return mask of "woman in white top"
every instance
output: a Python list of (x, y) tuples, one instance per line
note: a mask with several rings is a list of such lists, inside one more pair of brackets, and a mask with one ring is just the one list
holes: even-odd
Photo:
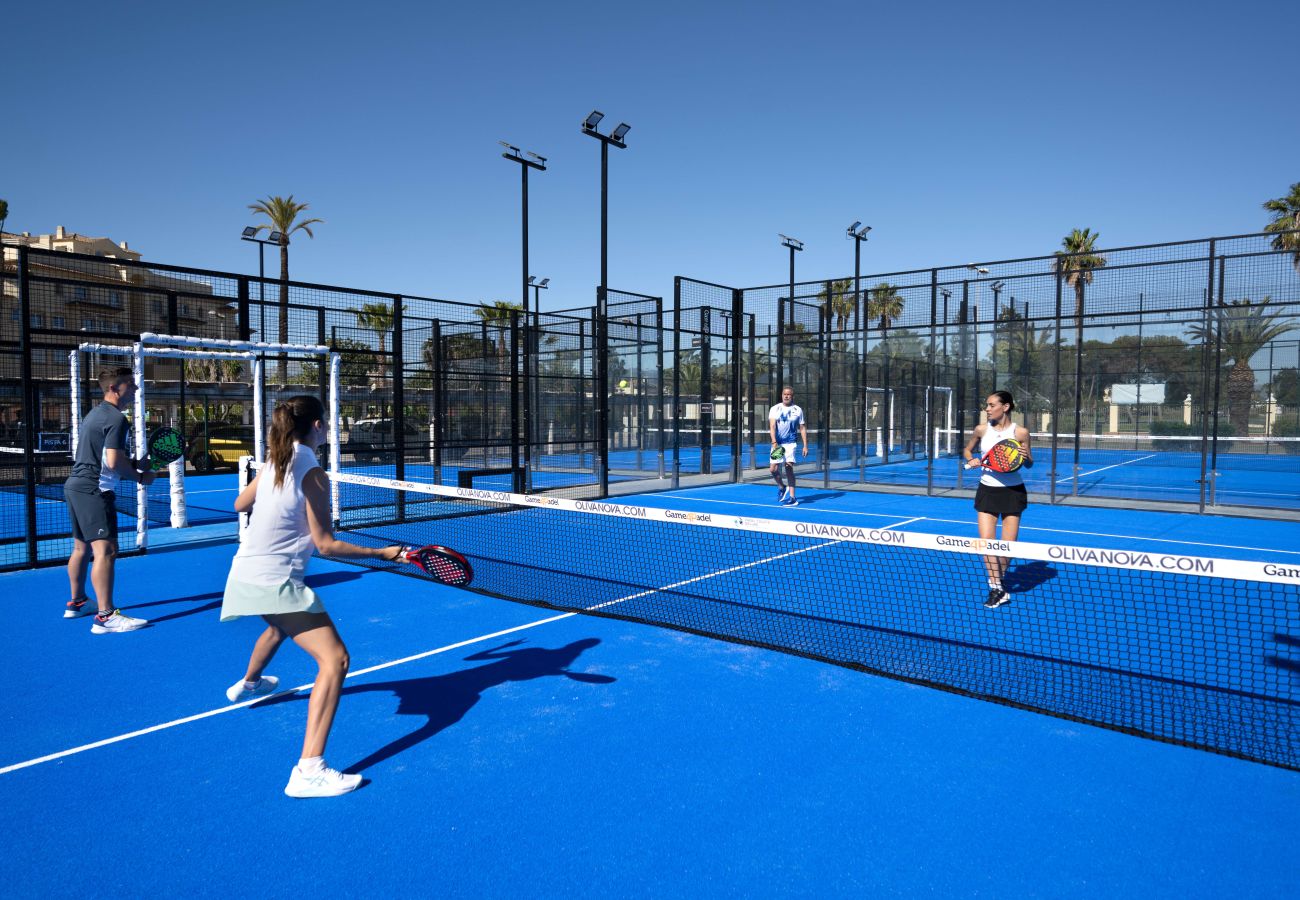
[(221, 611), (221, 621), (259, 614), (268, 624), (254, 646), (245, 676), (226, 692), (232, 702), (273, 693), (279, 679), (262, 674), (287, 635), (314, 658), (319, 666), (308, 705), (306, 732), (300, 761), (291, 774), (285, 793), (292, 797), (334, 796), (356, 789), (362, 776), (342, 773), (325, 766), (323, 755), (349, 664), (349, 655), (319, 597), (302, 581), (313, 549), (330, 556), (395, 560), (402, 554), (402, 547), (365, 548), (333, 538), (330, 522), (328, 480), (314, 453), (326, 438), (323, 404), (314, 396), (295, 396), (275, 407), (268, 440), (269, 459), (235, 502), (236, 512), (252, 512), (249, 527), (230, 568)]
[[(996, 540), (998, 518), (1002, 519), (1002, 539), (1012, 541), (1017, 539), (1021, 515), (1027, 506), (1027, 492), (1020, 472), (998, 473), (984, 465), (983, 456), (996, 444), (1007, 439), (1014, 439), (1020, 443), (1024, 467), (1033, 466), (1029, 432), (1025, 427), (1016, 425), (1009, 417), (1015, 406), (1012, 396), (1008, 391), (996, 391), (988, 396), (985, 408), (987, 423), (978, 425), (963, 451), (967, 468), (981, 467), (983, 471), (975, 498), (980, 538)], [(1006, 556), (984, 556), (989, 592), (984, 605), (988, 608), (997, 608), (1010, 600), (1002, 581), (1011, 561)]]

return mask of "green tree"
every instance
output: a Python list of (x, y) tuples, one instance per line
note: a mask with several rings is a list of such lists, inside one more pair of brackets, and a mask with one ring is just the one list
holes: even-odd
[(1081, 230), (1074, 229), (1062, 239), (1062, 250), (1056, 252), (1058, 270), (1075, 292), (1075, 315), (1077, 335), (1076, 343), (1082, 345), (1083, 321), (1086, 286), (1092, 283), (1094, 271), (1107, 265), (1104, 256), (1095, 253), (1095, 245), (1100, 235), (1087, 228)]
[(1269, 311), (1270, 297), (1266, 295), (1259, 304), (1244, 298), (1215, 308), (1211, 323), (1196, 323), (1189, 327), (1188, 334), (1203, 343), (1216, 343), (1220, 346), (1224, 362), (1231, 361), (1226, 380), (1226, 396), (1229, 406), (1229, 420), (1239, 436), (1247, 436), (1251, 403), (1255, 386), (1255, 374), (1249, 363), (1252, 357), (1276, 338), (1291, 331), (1295, 326), (1289, 321), (1282, 319), (1282, 310)]
[(503, 360), (508, 354), (508, 337), (511, 312), (523, 310), (521, 304), (498, 300), (489, 303), (482, 303), (474, 311), (475, 316), (492, 326), (496, 326), (497, 336), (497, 354)]
[(3, 234), (4, 225), (7, 219), (9, 209), (8, 208), (8, 204), (6, 200), (0, 199), (0, 234)]
[[(364, 303), (361, 309), (353, 311), (359, 326), (372, 331), (376, 334), (378, 345), (378, 355), (377, 364), (378, 380), (381, 387), (386, 386), (388, 377), (387, 340), (393, 329), (395, 318), (395, 311), (392, 303)], [(403, 306), (404, 314), (407, 309)]]
[[(257, 232), (265, 229), (279, 232), (280, 269), (279, 326), (279, 343), (288, 343), (289, 337), (288, 323), (289, 315), (288, 283), (289, 277), (288, 250), (291, 234), (302, 229), (309, 237), (315, 238), (310, 226), (325, 221), (316, 217), (298, 221), (298, 216), (310, 207), (305, 203), (296, 203), (292, 195), (286, 197), (272, 196), (248, 206), (254, 213), (266, 216), (271, 223), (256, 226)], [(280, 353), (278, 363), (278, 375), (282, 383), (286, 381), (287, 365), (287, 353)]]
[(1270, 199), (1263, 204), (1263, 208), (1272, 214), (1273, 219), (1263, 230), (1277, 235), (1272, 242), (1273, 249), (1292, 253), (1294, 267), (1300, 273), (1300, 233), (1296, 233), (1300, 228), (1300, 182), (1291, 185), (1289, 193), (1282, 198)]
[(215, 359), (196, 359), (186, 360), (184, 364), (186, 381), (199, 382), (215, 384), (240, 380), (243, 371), (243, 363), (239, 360)]
[(887, 282), (881, 282), (869, 291), (866, 317), (869, 321), (878, 320), (883, 334), (887, 333), (893, 322), (902, 315), (904, 304), (904, 298), (897, 292), (897, 287)]
[(1277, 371), (1269, 387), (1278, 404), (1287, 407), (1295, 407), (1300, 406), (1300, 372), (1294, 367), (1289, 367)]
[[(369, 382), (370, 365), (373, 353), (370, 347), (364, 342), (348, 338), (339, 338), (331, 341), (330, 348), (340, 354), (340, 386), (364, 386)], [(291, 378), (289, 383), (314, 386), (319, 384), (320, 374), (319, 363), (312, 361), (303, 361), (299, 373)]]
[(829, 303), (830, 312), (832, 317), (834, 331), (845, 331), (856, 307), (856, 296), (852, 291), (852, 279), (843, 279), (829, 282), (817, 296), (824, 310)]

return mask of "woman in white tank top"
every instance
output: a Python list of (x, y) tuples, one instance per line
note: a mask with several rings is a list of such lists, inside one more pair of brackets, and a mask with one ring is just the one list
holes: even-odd
[(319, 398), (305, 395), (290, 398), (275, 408), (268, 440), (270, 458), (234, 503), (237, 512), (251, 512), (250, 525), (230, 568), (220, 619), (226, 621), (257, 614), (268, 623), (254, 646), (245, 675), (226, 692), (234, 703), (275, 692), (279, 679), (262, 674), (287, 636), (314, 658), (319, 668), (308, 703), (306, 732), (300, 762), (293, 769), (285, 793), (292, 797), (333, 796), (351, 791), (362, 781), (359, 774), (343, 774), (325, 765), (323, 755), (349, 664), (348, 652), (318, 596), (304, 582), (305, 569), (314, 549), (333, 557), (400, 559), (402, 547), (366, 548), (335, 539), (331, 530), (328, 480), (314, 453), (325, 439), (324, 410)]
[[(994, 445), (1004, 440), (1013, 439), (1020, 442), (1024, 468), (1033, 466), (1029, 432), (1025, 427), (1016, 425), (1009, 417), (1015, 406), (1012, 396), (1008, 391), (996, 391), (988, 396), (985, 408), (987, 423), (978, 425), (963, 451), (967, 468), (982, 468), (982, 473), (975, 499), (980, 537), (987, 540), (996, 540), (998, 520), (1002, 520), (1002, 540), (1013, 541), (1017, 539), (1021, 514), (1027, 506), (1027, 493), (1020, 471), (1005, 473), (994, 472), (982, 463), (983, 457)], [(1002, 556), (984, 556), (989, 591), (984, 606), (994, 609), (1010, 600), (1002, 580), (1010, 564), (1010, 558)]]

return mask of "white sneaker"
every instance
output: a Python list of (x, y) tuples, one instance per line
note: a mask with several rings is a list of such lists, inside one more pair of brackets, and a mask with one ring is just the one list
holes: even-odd
[(278, 678), (274, 676), (264, 676), (259, 679), (254, 688), (250, 689), (246, 688), (244, 679), (239, 680), (226, 691), (226, 695), (231, 702), (238, 702), (256, 697), (268, 695), (274, 692), (278, 686)]
[(326, 766), (311, 776), (303, 773), (297, 765), (292, 771), (289, 781), (284, 791), (287, 796), (295, 798), (307, 798), (336, 796), (351, 792), (359, 786), (363, 777), (358, 774), (345, 774)]
[(63, 616), (65, 618), (78, 618), (95, 613), (97, 609), (96, 605), (90, 601), (88, 597), (83, 597), (79, 600), (71, 600), (67, 602)]
[(98, 634), (133, 631), (141, 628), (148, 624), (147, 620), (127, 616), (114, 609), (107, 618), (101, 618), (97, 613), (91, 628), (91, 633)]

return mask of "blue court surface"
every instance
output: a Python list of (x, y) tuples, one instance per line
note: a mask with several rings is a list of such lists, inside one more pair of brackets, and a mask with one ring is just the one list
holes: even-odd
[[(378, 570), (315, 559), (309, 581), (322, 594), (350, 650), (353, 664), (326, 757), (368, 779), (354, 795), (293, 801), (281, 793), (302, 742), (306, 690), (232, 707), (223, 691), (241, 675), (259, 623), (216, 621), (233, 544), (221, 525), (153, 535), (155, 550), (118, 563), (118, 604), (152, 623), (134, 634), (91, 636), (88, 620), (62, 620), (67, 577), (58, 567), (1, 575), (9, 681), (0, 728), (0, 814), (8, 824), (3, 871), (6, 896), (693, 896), (1286, 897), (1300, 893), (1300, 772), (1147, 739), (775, 651), (647, 625), (528, 606)], [(1022, 540), (1242, 559), (1300, 557), (1300, 523), (1035, 505), (1025, 516)], [(850, 493), (803, 485), (798, 509), (777, 508), (770, 485), (729, 485), (618, 500), (662, 508), (974, 536), (970, 500)], [(269, 669), (287, 689), (310, 684), (315, 668), (303, 652), (287, 644)], [(863, 603), (913, 603), (886, 570)], [(614, 539), (608, 551), (639, 573), (638, 546)], [(767, 577), (774, 593), (806, 589), (780, 572)], [(511, 553), (536, 553), (535, 537), (523, 535)], [(720, 543), (710, 555), (729, 565), (732, 551)]]

